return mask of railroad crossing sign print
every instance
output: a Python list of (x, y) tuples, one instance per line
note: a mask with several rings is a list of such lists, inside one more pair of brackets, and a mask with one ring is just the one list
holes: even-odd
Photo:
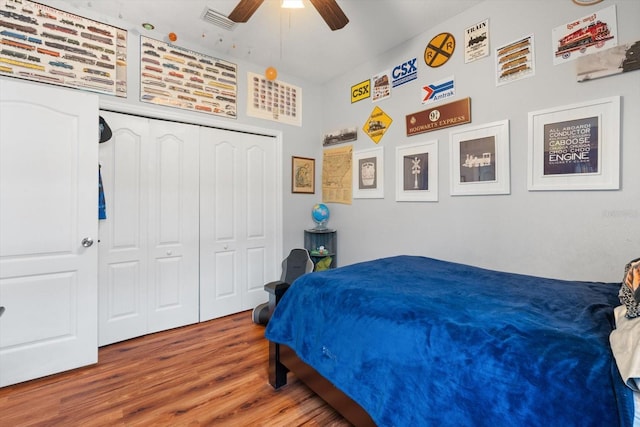
[(443, 32), (432, 38), (425, 49), (424, 58), (426, 65), (435, 68), (439, 67), (447, 62), (453, 54), (456, 45), (454, 36), (450, 33)]

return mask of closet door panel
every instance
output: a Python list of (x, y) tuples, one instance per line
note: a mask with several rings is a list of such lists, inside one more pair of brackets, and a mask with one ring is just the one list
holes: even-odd
[(201, 184), (200, 253), (201, 258), (200, 267), (201, 274), (200, 295), (200, 321), (206, 320), (238, 312), (243, 310), (241, 288), (243, 258), (238, 246), (241, 242), (238, 235), (243, 219), (242, 196), (243, 178), (236, 145), (230, 139), (235, 133), (202, 127), (200, 157), (201, 173), (200, 180)]
[(148, 147), (148, 121), (143, 118), (107, 112), (101, 112), (102, 117), (108, 122), (113, 134), (111, 140), (99, 145), (101, 170), (106, 202), (107, 219), (100, 221), (99, 266), (99, 345), (101, 346), (142, 335), (147, 331), (147, 282), (148, 266), (147, 223), (145, 215), (148, 208), (146, 195), (143, 189), (148, 185), (146, 160)]
[(149, 199), (148, 223), (150, 246), (149, 251), (151, 265), (148, 278), (149, 304), (148, 324), (150, 333), (197, 322), (199, 302), (198, 246), (199, 232), (198, 224), (199, 212), (198, 197), (199, 189), (198, 144), (199, 131), (197, 126), (154, 120), (150, 120), (150, 139), (149, 162), (150, 178), (148, 195)]

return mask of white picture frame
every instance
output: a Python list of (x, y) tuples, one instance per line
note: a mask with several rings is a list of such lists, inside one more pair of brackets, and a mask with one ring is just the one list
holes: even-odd
[(396, 201), (433, 202), (438, 201), (438, 140), (418, 143), (396, 147)]
[(450, 133), (450, 194), (454, 196), (479, 195), (510, 194), (510, 158), (509, 135), (509, 119), (460, 129)]
[(528, 113), (528, 191), (569, 190), (615, 190), (620, 188), (620, 118), (621, 96), (610, 97), (532, 112)]
[(384, 198), (384, 147), (377, 147), (375, 148), (359, 150), (353, 152), (352, 168), (353, 198)]

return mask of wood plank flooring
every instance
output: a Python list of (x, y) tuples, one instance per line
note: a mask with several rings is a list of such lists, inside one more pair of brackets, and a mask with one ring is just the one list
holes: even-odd
[(105, 426), (350, 426), (344, 419), (290, 374), (288, 385), (276, 392), (267, 382), (268, 343), (264, 338), (264, 327), (252, 323), (250, 311), (202, 323), (153, 334), (99, 348), (99, 364), (0, 389), (0, 427), (47, 426), (81, 427)]

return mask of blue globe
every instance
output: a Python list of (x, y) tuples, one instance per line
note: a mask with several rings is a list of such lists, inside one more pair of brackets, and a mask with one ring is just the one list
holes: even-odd
[(311, 212), (312, 218), (316, 224), (317, 229), (325, 229), (330, 216), (329, 208), (324, 204), (320, 203), (314, 205)]

